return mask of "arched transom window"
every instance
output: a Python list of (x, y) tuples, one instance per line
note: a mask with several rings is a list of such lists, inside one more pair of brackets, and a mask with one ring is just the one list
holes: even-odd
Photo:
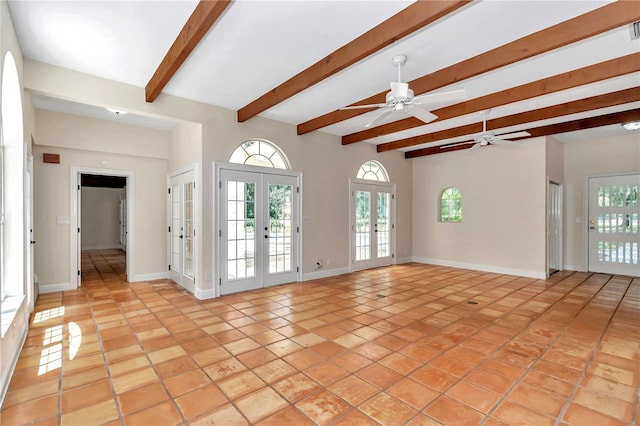
[(360, 168), (357, 174), (357, 178), (383, 182), (389, 182), (389, 178), (387, 173), (383, 166), (378, 162), (374, 160), (371, 160), (364, 163)]
[(264, 140), (250, 140), (243, 143), (236, 148), (232, 154), (229, 161), (232, 163), (282, 169), (290, 169), (289, 163), (285, 155), (276, 145)]

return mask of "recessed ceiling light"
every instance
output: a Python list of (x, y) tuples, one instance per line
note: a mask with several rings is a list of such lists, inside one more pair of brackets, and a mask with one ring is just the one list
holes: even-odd
[(117, 115), (122, 115), (127, 114), (127, 112), (122, 110), (119, 110), (111, 108), (105, 108), (109, 111)]
[(622, 126), (627, 130), (633, 131), (634, 130), (639, 130), (640, 128), (640, 121), (633, 121), (631, 122), (623, 123)]

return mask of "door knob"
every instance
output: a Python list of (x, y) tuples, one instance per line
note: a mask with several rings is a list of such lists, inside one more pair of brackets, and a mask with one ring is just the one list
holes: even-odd
[(595, 227), (593, 226), (589, 226), (590, 231), (591, 230), (595, 230)]
[(270, 237), (267, 235), (265, 235), (265, 239), (268, 239)]

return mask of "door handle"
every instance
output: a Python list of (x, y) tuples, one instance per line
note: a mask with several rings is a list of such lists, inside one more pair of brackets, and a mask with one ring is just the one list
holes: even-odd
[(36, 241), (31, 240), (30, 243), (31, 244), (36, 244)]
[(593, 226), (589, 226), (590, 231), (591, 230), (595, 230), (595, 227)]
[(180, 235), (179, 238), (182, 239), (183, 239), (183, 235)]
[(267, 235), (265, 235), (265, 239), (268, 239), (270, 237)]

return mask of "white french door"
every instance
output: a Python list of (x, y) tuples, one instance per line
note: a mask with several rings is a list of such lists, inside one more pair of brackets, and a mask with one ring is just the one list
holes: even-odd
[(220, 240), (219, 248), (220, 294), (227, 294), (297, 281), (299, 272), (298, 252), (299, 236), (299, 177), (293, 175), (229, 169), (219, 169), (219, 196), (218, 201), (219, 227), (218, 236)]
[(357, 182), (353, 181), (351, 185), (351, 247), (352, 271), (389, 265), (393, 262), (395, 249), (394, 240), (395, 220), (394, 216), (395, 204), (394, 186), (392, 184), (368, 183)]
[(593, 177), (588, 179), (589, 206), (588, 235), (589, 271), (625, 275), (640, 276), (640, 262), (638, 253), (640, 244), (640, 174), (619, 175), (621, 176)]
[(195, 292), (195, 239), (196, 235), (194, 210), (195, 190), (195, 171), (189, 171), (170, 178), (169, 187), (169, 223), (170, 257), (169, 262), (170, 279), (192, 292)]

